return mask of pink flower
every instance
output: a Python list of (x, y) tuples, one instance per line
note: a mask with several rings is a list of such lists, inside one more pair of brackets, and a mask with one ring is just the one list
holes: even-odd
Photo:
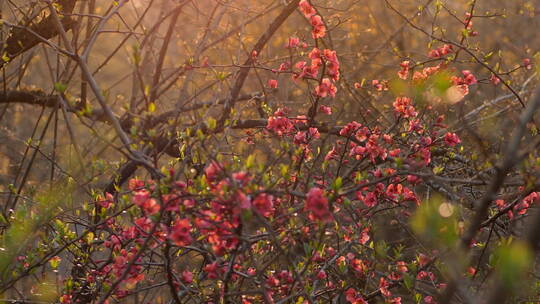
[(307, 144), (307, 133), (305, 132), (299, 132), (294, 136), (294, 140), (293, 142), (298, 145), (305, 144)]
[(344, 137), (348, 137), (352, 135), (358, 131), (362, 126), (361, 124), (355, 121), (352, 121), (346, 125), (340, 130), (339, 134)]
[(236, 198), (239, 204), (239, 207), (242, 209), (250, 209), (251, 207), (251, 202), (249, 197), (245, 195), (242, 191), (239, 190), (237, 193)]
[(324, 195), (324, 190), (317, 187), (313, 187), (315, 188), (311, 188), (307, 195), (307, 198), (305, 204), (305, 210), (310, 212), (310, 218), (314, 220), (318, 220), (327, 221), (331, 220), (331, 215), (327, 198)]
[(440, 52), (442, 55), (446, 55), (453, 52), (453, 46), (448, 44), (444, 44), (442, 48), (439, 48)]
[(337, 90), (337, 89), (334, 84), (333, 84), (329, 78), (324, 78), (321, 83), (321, 84), (316, 87), (315, 90), (315, 94), (320, 97), (327, 97), (329, 94), (331, 97), (335, 97)]
[(409, 72), (409, 61), (404, 61), (400, 63), (401, 70), (398, 72), (398, 76), (402, 79), (407, 79)]
[(374, 79), (376, 80), (372, 80), (372, 86), (378, 91), (387, 91), (388, 89), (388, 85), (387, 81), (383, 80), (381, 81)]
[(99, 198), (101, 199), (98, 202), (98, 204), (102, 207), (106, 209), (109, 208), (112, 203), (113, 203), (114, 199), (113, 195), (107, 192), (105, 195), (106, 198), (104, 199)]
[(309, 137), (313, 139), (318, 139), (320, 138), (320, 134), (317, 128), (313, 127), (310, 127), (308, 130)]
[(368, 228), (364, 228), (361, 233), (360, 237), (359, 242), (364, 245), (370, 240), (370, 237), (368, 233), (369, 231), (369, 226)]
[(313, 39), (323, 38), (326, 34), (326, 28), (323, 22), (321, 17), (319, 15), (315, 15), (310, 18), (310, 22), (313, 28), (312, 31), (312, 35)]
[(463, 70), (462, 73), (464, 76), (464, 80), (465, 84), (470, 85), (478, 83), (476, 77), (470, 72), (472, 71), (467, 70)]
[(428, 53), (428, 57), (433, 58), (438, 58), (453, 52), (453, 46), (448, 44), (446, 44), (441, 47), (434, 50), (432, 50)]
[(333, 81), (335, 81), (339, 80), (340, 75), (339, 68), (340, 67), (338, 57), (337, 59), (336, 51), (328, 50), (330, 49), (325, 49), (323, 52), (324, 57), (326, 60), (327, 74), (331, 77)]
[(150, 193), (148, 190), (144, 189), (137, 191), (134, 192), (133, 201), (133, 203), (140, 207), (150, 198)]
[(410, 98), (404, 97), (397, 97), (393, 104), (394, 109), (396, 113), (400, 114), (405, 118), (411, 118), (416, 117), (418, 113), (416, 111), (413, 105), (412, 106), (412, 101)]
[(211, 182), (215, 180), (220, 172), (222, 171), (222, 168), (221, 167), (217, 162), (213, 161), (206, 167), (204, 171), (206, 176), (207, 180)]
[(161, 208), (160, 204), (153, 198), (151, 198), (144, 202), (143, 206), (142, 207), (145, 211), (147, 213), (150, 215), (151, 215), (155, 214), (159, 212)]
[(295, 48), (299, 46), (300, 40), (298, 37), (290, 37), (286, 46), (286, 48)]
[(368, 192), (364, 198), (363, 201), (366, 206), (366, 207), (371, 208), (377, 205), (378, 204), (378, 200), (377, 197), (374, 192)]
[(303, 13), (306, 18), (309, 18), (316, 14), (316, 12), (315, 10), (307, 0), (302, 0), (301, 2), (300, 0), (299, 7), (300, 11)]
[(437, 50), (432, 50), (428, 53), (428, 57), (433, 58), (437, 58), (441, 57), (441, 55), (439, 51)]
[(149, 218), (145, 217), (142, 217), (135, 220), (135, 222), (136, 226), (145, 232), (149, 232), (151, 229), (153, 225), (152, 226), (152, 222)]
[(458, 134), (448, 132), (448, 133), (445, 134), (444, 139), (445, 143), (450, 146), (455, 146), (461, 142), (460, 138), (456, 135)]
[(319, 107), (319, 111), (324, 114), (329, 115), (333, 114), (332, 113), (332, 108), (328, 106), (322, 105)]
[(183, 283), (187, 284), (191, 284), (193, 281), (193, 273), (190, 271), (183, 271), (180, 278)]
[(322, 65), (322, 61), (321, 52), (318, 48), (313, 48), (309, 54), (308, 53), (308, 57), (312, 60), (312, 66), (320, 66)]
[(322, 280), (327, 278), (327, 275), (324, 270), (320, 270), (317, 274), (317, 279)]
[(285, 63), (281, 63), (278, 70), (280, 72), (286, 71), (290, 69), (290, 64), (287, 62), (283, 62)]
[(496, 86), (501, 82), (501, 79), (500, 78), (493, 74), (492, 74), (490, 78), (491, 83)]
[(278, 135), (278, 136), (282, 136), (291, 132), (294, 128), (294, 126), (292, 122), (286, 117), (284, 117), (284, 113), (278, 109), (279, 110), (274, 113), (274, 116), (269, 117), (266, 128), (271, 131), (272, 131)]
[(278, 87), (278, 81), (274, 79), (269, 79), (268, 82), (268, 87), (272, 89), (277, 89)]
[(523, 68), (524, 66), (527, 70), (531, 70), (532, 68), (532, 64), (530, 59), (529, 58), (525, 58), (524, 60), (523, 58)]
[(144, 181), (143, 181), (136, 179), (130, 179), (129, 182), (129, 186), (128, 186), (131, 191), (140, 189), (144, 187)]

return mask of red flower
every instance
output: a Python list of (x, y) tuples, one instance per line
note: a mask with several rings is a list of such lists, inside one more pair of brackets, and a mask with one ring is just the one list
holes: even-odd
[(307, 195), (307, 198), (305, 204), (305, 210), (310, 212), (310, 218), (315, 220), (330, 221), (331, 217), (327, 198), (324, 195), (324, 190), (319, 188), (315, 187), (311, 188)]
[(140, 207), (144, 204), (144, 202), (148, 200), (150, 197), (150, 193), (148, 190), (144, 189), (143, 190), (135, 191), (134, 194), (133, 199), (133, 203)]
[(151, 215), (156, 213), (160, 211), (160, 206), (155, 199), (150, 197), (150, 193), (148, 190), (144, 189), (143, 190), (135, 191), (135, 193), (133, 197), (133, 203), (140, 207), (141, 208), (147, 213)]
[(368, 304), (368, 302), (363, 299), (353, 288), (349, 288), (345, 293), (347, 301), (352, 304)]
[(147, 213), (150, 215), (158, 213), (160, 210), (160, 204), (153, 198), (146, 200), (142, 207), (146, 213)]
[(257, 212), (259, 212), (262, 216), (266, 217), (270, 217), (273, 214), (274, 210), (274, 201), (273, 196), (265, 193), (262, 193), (257, 196), (253, 202), (253, 206)]
[(379, 289), (382, 295), (386, 297), (390, 297), (392, 295), (388, 288), (390, 284), (388, 282), (384, 277), (381, 277), (379, 283)]
[(445, 143), (450, 146), (455, 146), (461, 142), (460, 138), (456, 135), (458, 134), (448, 132), (448, 133), (445, 134), (444, 139)]
[(206, 272), (209, 279), (214, 279), (218, 278), (218, 269), (217, 262), (213, 262), (215, 263), (208, 264), (204, 266), (203, 271)]
[(398, 297), (394, 298), (388, 301), (389, 304), (401, 304), (401, 297)]
[(134, 221), (135, 225), (143, 231), (145, 232), (149, 232), (151, 230), (152, 226), (152, 222), (149, 218), (145, 217), (140, 217), (142, 218), (138, 218)]
[(192, 238), (190, 234), (191, 225), (188, 219), (181, 219), (183, 220), (178, 220), (172, 228), (170, 233), (169, 233), (168, 237), (175, 245), (180, 246), (186, 246), (192, 243)]
[(204, 169), (207, 180), (211, 182), (215, 180), (217, 176), (222, 170), (221, 166), (217, 163), (213, 161)]
[(403, 273), (408, 272), (407, 264), (403, 261), (398, 261), (397, 264), (397, 268), (399, 272)]
[(67, 304), (73, 303), (72, 302), (72, 296), (67, 294), (60, 297), (60, 303)]
[(273, 79), (269, 79), (268, 82), (268, 87), (272, 89), (276, 89), (278, 88), (278, 84), (277, 80)]

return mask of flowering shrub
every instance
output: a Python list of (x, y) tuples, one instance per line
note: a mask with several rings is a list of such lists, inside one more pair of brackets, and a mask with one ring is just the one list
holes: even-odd
[[(536, 228), (534, 208), (539, 201), (537, 140), (519, 150), (521, 139), (538, 132), (532, 116), (537, 107), (534, 97), (524, 102), (504, 76), (477, 56), (465, 41), (482, 34), (473, 25), (476, 0), (471, 3), (458, 42), (425, 32), (436, 45), (425, 50), (425, 62), (406, 57), (393, 66), (392, 76), (356, 82), (350, 87), (346, 80), (346, 55), (332, 45), (330, 20), (312, 0), (293, 0), (279, 6), (282, 10), (253, 48), (246, 51), (246, 62), (235, 77), (229, 98), (215, 103), (223, 106), (218, 115), (188, 126), (177, 122), (181, 111), (165, 112), (164, 120), (178, 124), (156, 128), (154, 89), (144, 90), (145, 114), (121, 122), (112, 114), (105, 120), (114, 126), (130, 165), (146, 169), (149, 175), (122, 174), (104, 191), (92, 194), (92, 201), (80, 208), (88, 215), (78, 222), (56, 214), (66, 206), (41, 204), (42, 215), (36, 215), (36, 206), (13, 209), (10, 218), (3, 217), (0, 293), (17, 289), (17, 282), (41, 269), (63, 272), (56, 282), (59, 291), (50, 302), (71, 303), (109, 303), (132, 300), (148, 289), (160, 291), (159, 302), (200, 303), (448, 303), (472, 297), (504, 299), (510, 296), (532, 261), (537, 245), (538, 232), (527, 233), (520, 227), (529, 217)], [(524, 105), (513, 140), (498, 158), (480, 163), (478, 153), (492, 153), (472, 129), (467, 120), (457, 120), (449, 109), (462, 103), (481, 86), (492, 88), (504, 86)], [(305, 32), (293, 31), (281, 46), (289, 55), (266, 61), (262, 47), (293, 12), (299, 12), (307, 25)], [(251, 69), (256, 72), (264, 92), (244, 99), (256, 102), (259, 119), (240, 119), (234, 112), (235, 103), (243, 98), (239, 92)], [(339, 104), (346, 92), (379, 98), (385, 104), (360, 112)], [(292, 86), (301, 91), (308, 107), (293, 107), (268, 101), (268, 96)], [(58, 202), (77, 182), (66, 178), (66, 189), (45, 191), (43, 196)], [(184, 71), (218, 69), (207, 57), (201, 62), (187, 62)], [(32, 242), (23, 236), (42, 227), (48, 228)], [(512, 73), (533, 68), (533, 62), (526, 58)], [(169, 153), (174, 159), (166, 164), (158, 162), (160, 153)], [(471, 61), (459, 62), (459, 53), (472, 57)], [(231, 76), (216, 71), (219, 82)], [(231, 153), (221, 153), (233, 139)], [(488, 277), (491, 289), (481, 288)], [(84, 72), (84, 60), (78, 60)], [(515, 235), (524, 241), (512, 241)], [(237, 147), (248, 147), (238, 153)]]

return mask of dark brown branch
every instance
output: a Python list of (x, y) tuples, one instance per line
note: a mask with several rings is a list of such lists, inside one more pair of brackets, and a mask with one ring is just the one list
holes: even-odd
[[(12, 90), (5, 93), (0, 92), (0, 104), (19, 103), (52, 108), (57, 106), (62, 97), (55, 94), (51, 95), (39, 90)], [(82, 104), (78, 104), (73, 106), (66, 104), (66, 111), (79, 114), (94, 121), (109, 122), (102, 109), (93, 109), (89, 111), (82, 108)]]
[(38, 105), (46, 107), (53, 107), (57, 105), (58, 101), (58, 95), (46, 95), (43, 91), (33, 90), (35, 91), (25, 90), (12, 90), (5, 93), (0, 91), (0, 104), (15, 103), (21, 103), (34, 105)]
[(297, 8), (300, 0), (292, 0), (285, 8), (274, 20), (270, 25), (267, 30), (259, 39), (253, 48), (243, 66), (239, 72), (234, 85), (231, 90), (230, 99), (225, 104), (223, 113), (218, 121), (218, 129), (221, 129), (229, 118), (232, 110), (248, 75), (251, 67), (254, 62), (254, 55), (259, 54), (266, 44), (284, 22)]
[[(529, 101), (522, 113), (519, 120), (519, 124), (510, 142), (508, 143), (503, 162), (497, 169), (497, 173), (491, 181), (486, 192), (477, 205), (477, 209), (469, 226), (466, 230), (461, 239), (460, 246), (462, 250), (468, 250), (471, 242), (477, 234), (488, 214), (490, 206), (499, 190), (503, 185), (506, 178), (511, 169), (519, 162), (520, 158), (518, 155), (520, 144), (527, 128), (527, 124), (531, 121), (533, 117), (540, 105), (540, 88), (536, 93), (533, 99)], [(457, 278), (453, 278), (449, 283), (444, 293), (441, 297), (440, 303), (450, 303), (454, 294), (457, 290), (458, 285)]]
[[(7, 63), (21, 54), (27, 51), (42, 42), (44, 42), (39, 38), (50, 39), (59, 34), (55, 26), (55, 22), (51, 15), (49, 15), (38, 23), (26, 28), (22, 26), (20, 27), (13, 28), (12, 32), (5, 42), (3, 52), (10, 60), (0, 59), (0, 67), (3, 67)], [(64, 15), (71, 14), (76, 4), (77, 0), (61, 0), (57, 3), (61, 8), (61, 13)], [(61, 22), (66, 31), (73, 29), (76, 24), (75, 20), (69, 17), (64, 17)]]

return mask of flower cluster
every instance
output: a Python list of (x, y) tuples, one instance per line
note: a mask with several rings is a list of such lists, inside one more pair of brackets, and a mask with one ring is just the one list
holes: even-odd
[(315, 39), (323, 38), (326, 34), (326, 27), (323, 21), (321, 16), (317, 14), (316, 10), (313, 7), (308, 0), (302, 0), (299, 4), (300, 11), (302, 12), (305, 17), (309, 20), (312, 27), (312, 38)]

